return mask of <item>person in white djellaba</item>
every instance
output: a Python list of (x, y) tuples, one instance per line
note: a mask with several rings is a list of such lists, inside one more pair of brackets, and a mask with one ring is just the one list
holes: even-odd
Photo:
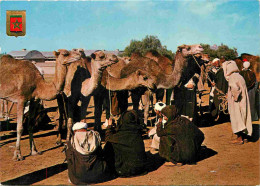
[(237, 144), (242, 144), (248, 140), (248, 137), (252, 135), (252, 128), (251, 115), (250, 106), (247, 89), (246, 83), (243, 77), (239, 74), (239, 70), (236, 64), (236, 62), (231, 60), (232, 61), (227, 61), (222, 64), (224, 72), (225, 77), (228, 82), (228, 93), (227, 97), (228, 103), (228, 110), (230, 115), (231, 125), (233, 133), (237, 135), (237, 139), (232, 142), (232, 143)]

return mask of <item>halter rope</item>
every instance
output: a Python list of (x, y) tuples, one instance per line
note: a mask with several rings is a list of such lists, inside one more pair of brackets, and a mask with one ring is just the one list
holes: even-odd
[[(227, 115), (228, 114), (227, 109), (228, 111), (228, 102), (224, 92), (219, 89), (215, 86), (215, 90), (220, 94), (223, 94), (218, 97), (218, 98), (220, 101), (219, 107), (219, 111), (221, 111), (225, 114)], [(194, 56), (193, 54), (192, 56), (196, 63), (199, 67), (200, 69), (201, 67), (198, 62)], [(209, 77), (207, 72), (206, 75), (206, 76), (208, 80), (209, 80), (211, 84), (213, 83)]]

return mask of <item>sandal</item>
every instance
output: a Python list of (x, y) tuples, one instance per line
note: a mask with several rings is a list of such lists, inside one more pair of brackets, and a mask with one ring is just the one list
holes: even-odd
[(236, 145), (240, 145), (244, 144), (244, 141), (242, 140), (237, 140), (237, 139), (231, 142), (231, 143)]

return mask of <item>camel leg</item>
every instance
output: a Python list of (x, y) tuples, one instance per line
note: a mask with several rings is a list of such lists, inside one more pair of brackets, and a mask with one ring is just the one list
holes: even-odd
[(158, 89), (156, 92), (156, 102), (162, 101), (161, 102), (163, 101), (164, 93), (164, 89)]
[(80, 118), (82, 122), (83, 120), (86, 124), (86, 122), (87, 108), (89, 104), (90, 98), (90, 96), (85, 97), (85, 96), (82, 95), (81, 98), (81, 115)]
[(67, 128), (67, 136), (66, 141), (69, 142), (70, 140), (72, 129), (73, 123), (73, 119), (69, 117), (68, 119)]
[(64, 129), (67, 125), (67, 117), (66, 113), (68, 112), (67, 108), (65, 108), (67, 104), (67, 98), (65, 94), (63, 92), (62, 94), (64, 95), (59, 94), (57, 97), (58, 109), (58, 123), (57, 121), (58, 128), (58, 132), (56, 141), (56, 145), (58, 146), (62, 144), (62, 136), (61, 138), (62, 133), (62, 129)]
[(16, 148), (14, 152), (14, 155), (13, 160), (22, 160), (24, 159), (21, 154), (20, 145), (21, 138), (23, 130), (23, 118), (24, 106), (24, 102), (18, 102), (17, 107), (17, 135)]
[(31, 155), (35, 155), (42, 154), (42, 153), (37, 151), (33, 137), (33, 132), (34, 126), (36, 122), (36, 118), (38, 113), (37, 114), (38, 109), (36, 108), (38, 108), (40, 103), (39, 104), (39, 100), (35, 101), (32, 99), (31, 101), (30, 99), (29, 111), (28, 124), (27, 122), (29, 137), (29, 141), (31, 153)]
[(140, 98), (141, 100), (141, 95), (138, 90), (133, 90), (131, 94), (132, 101), (133, 105), (133, 110), (134, 110), (138, 111), (139, 104)]
[(171, 105), (171, 97), (173, 90), (174, 89), (166, 89), (166, 105)]
[(6, 119), (7, 120), (9, 120), (10, 117), (9, 117), (14, 104), (14, 103), (13, 101), (9, 109), (8, 108), (8, 104), (6, 100), (7, 105), (6, 103), (6, 105), (7, 115), (5, 116), (7, 116)]
[(95, 109), (94, 113), (95, 117), (95, 123), (94, 130), (99, 131), (101, 130), (101, 119), (102, 111), (102, 107), (104, 96), (102, 94), (98, 93), (97, 95), (94, 95), (94, 101)]
[(69, 142), (70, 140), (72, 130), (72, 126), (73, 126), (75, 120), (74, 115), (74, 110), (76, 107), (79, 100), (80, 99), (76, 96), (78, 95), (70, 95), (72, 96), (68, 97), (68, 105), (67, 103), (68, 111), (68, 116), (67, 131), (67, 136), (66, 141)]
[(4, 114), (4, 100), (2, 99), (0, 99), (0, 118), (3, 118)]
[(144, 106), (144, 124), (147, 125), (148, 123), (149, 112), (150, 100), (150, 93), (151, 92), (147, 91), (143, 94), (145, 95), (142, 95), (142, 98)]

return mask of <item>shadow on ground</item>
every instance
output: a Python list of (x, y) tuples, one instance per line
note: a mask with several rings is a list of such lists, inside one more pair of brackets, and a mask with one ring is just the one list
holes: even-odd
[(157, 153), (153, 154), (149, 151), (146, 152), (147, 158), (146, 168), (148, 172), (152, 172), (156, 170), (164, 164), (165, 160), (159, 156), (159, 153)]
[(258, 124), (252, 124), (252, 126), (253, 130), (252, 135), (250, 139), (251, 142), (257, 142), (259, 139), (260, 132), (259, 134), (260, 125)]
[(3, 182), (0, 184), (7, 185), (30, 185), (40, 181), (48, 178), (66, 170), (67, 168), (67, 164), (65, 163), (61, 163), (63, 164), (58, 164), (50, 167), (39, 170), (32, 173), (27, 174), (17, 178)]
[(204, 160), (213, 156), (219, 153), (217, 152), (212, 149), (208, 148), (205, 146), (201, 146), (201, 150), (200, 150), (197, 162)]
[[(57, 131), (52, 131), (42, 134), (35, 135), (33, 136), (35, 140), (36, 137), (37, 138), (44, 137), (52, 135), (57, 135)], [(9, 143), (11, 143), (16, 141), (16, 138), (15, 139), (11, 139), (5, 142), (1, 143), (0, 142), (0, 147)], [(6, 137), (7, 135), (6, 139), (10, 138), (11, 137), (16, 137), (16, 132), (15, 131), (13, 135), (15, 136), (9, 136), (9, 138), (7, 134)], [(26, 137), (22, 136), (22, 140), (29, 139), (29, 136)], [(2, 136), (1, 139), (1, 140), (5, 140), (3, 138), (6, 136)]]

